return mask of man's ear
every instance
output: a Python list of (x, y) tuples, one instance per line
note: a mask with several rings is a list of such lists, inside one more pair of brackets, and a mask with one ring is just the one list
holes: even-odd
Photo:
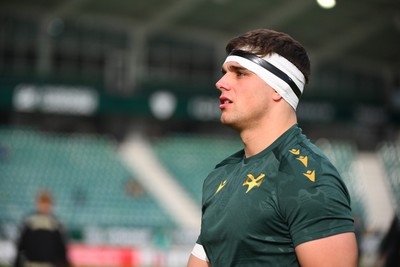
[(272, 97), (274, 101), (278, 101), (282, 99), (282, 97), (278, 92), (274, 90), (273, 96)]

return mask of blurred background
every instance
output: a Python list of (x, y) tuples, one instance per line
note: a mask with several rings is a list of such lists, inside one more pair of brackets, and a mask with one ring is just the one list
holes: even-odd
[(396, 236), (388, 231), (396, 228), (393, 223), (400, 206), (400, 3), (396, 0), (349, 0), (343, 1), (287, 0), (142, 0), (0, 0), (0, 265), (9, 266), (15, 257), (14, 243), (19, 234), (19, 227), (24, 216), (34, 209), (34, 199), (39, 189), (49, 189), (55, 197), (55, 214), (64, 223), (69, 238), (69, 256), (75, 266), (114, 266), (177, 267), (186, 266), (187, 259), (199, 232), (202, 181), (218, 162), (242, 147), (235, 132), (219, 124), (218, 93), (214, 85), (220, 76), (221, 65), (225, 57), (225, 44), (233, 37), (254, 28), (269, 28), (286, 32), (303, 44), (309, 53), (312, 65), (312, 75), (298, 108), (299, 124), (308, 137), (324, 150), (340, 171), (350, 191), (360, 250), (360, 266), (384, 266), (385, 250)]

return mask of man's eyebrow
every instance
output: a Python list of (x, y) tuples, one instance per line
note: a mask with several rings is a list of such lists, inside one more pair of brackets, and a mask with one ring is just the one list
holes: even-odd
[(230, 71), (238, 72), (239, 71), (248, 71), (248, 69), (244, 67), (241, 66), (231, 65), (228, 67)]

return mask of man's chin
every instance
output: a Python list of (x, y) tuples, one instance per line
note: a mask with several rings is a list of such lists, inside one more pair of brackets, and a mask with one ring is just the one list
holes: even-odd
[(237, 124), (232, 120), (228, 120), (227, 118), (223, 118), (221, 115), (220, 121), (222, 124), (235, 130), (239, 130), (239, 128)]

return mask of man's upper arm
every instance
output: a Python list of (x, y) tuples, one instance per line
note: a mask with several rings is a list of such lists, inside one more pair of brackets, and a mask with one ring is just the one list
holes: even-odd
[(356, 267), (358, 260), (358, 253), (356, 239), (354, 233), (349, 232), (347, 233), (339, 234), (303, 243), (299, 245), (295, 248), (296, 254), (302, 267), (338, 267), (336, 266), (345, 267)]
[(203, 260), (198, 258), (192, 254), (191, 254), (188, 262), (187, 267), (210, 267), (210, 266), (209, 262)]

